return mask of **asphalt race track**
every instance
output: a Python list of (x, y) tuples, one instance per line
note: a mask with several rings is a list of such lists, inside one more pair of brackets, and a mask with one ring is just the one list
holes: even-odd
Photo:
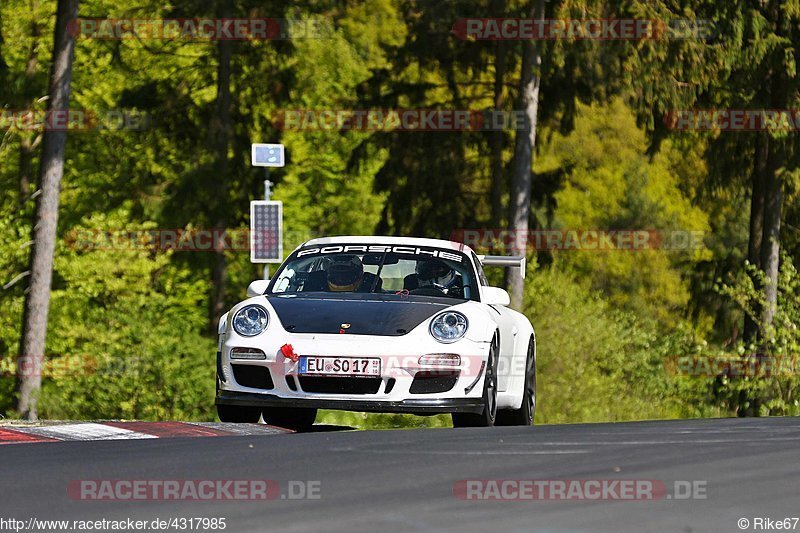
[[(605, 531), (740, 531), (738, 519), (747, 518), (751, 532), (756, 518), (782, 519), (800, 516), (800, 419), (738, 419), (551, 426), (520, 428), (316, 432), (305, 434), (266, 434), (209, 438), (183, 438), (81, 442), (54, 442), (0, 446), (1, 518), (91, 520), (226, 517), (226, 531)], [(258, 501), (85, 501), (67, 493), (69, 484), (78, 480), (277, 480), (281, 490), (273, 499)], [(658, 499), (509, 501), (459, 499), (453, 493), (460, 480), (648, 480), (667, 489)], [(300, 495), (298, 488), (318, 490), (318, 499), (290, 499)], [(676, 493), (676, 483), (696, 491)]]

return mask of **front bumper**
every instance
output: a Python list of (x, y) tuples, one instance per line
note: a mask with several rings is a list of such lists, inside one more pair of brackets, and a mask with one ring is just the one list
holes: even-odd
[[(221, 336), (217, 361), (217, 404), (268, 407), (305, 407), (351, 411), (430, 414), (461, 412), (480, 412), (483, 408), (482, 392), (484, 368), (491, 343), (465, 338), (451, 344), (443, 344), (435, 341), (424, 327), (401, 337), (388, 337), (342, 334), (296, 334), (285, 331), (281, 326), (273, 323), (273, 330), (252, 338), (244, 338), (229, 330)], [(298, 356), (380, 358), (380, 374), (372, 377), (315, 377), (301, 374), (298, 363), (284, 356), (282, 349), (283, 344), (290, 344)], [(454, 354), (460, 356), (460, 363), (452, 366), (420, 362), (420, 356)], [(265, 358), (244, 360), (230, 357), (234, 348), (256, 349), (262, 351)]]
[(258, 407), (298, 407), (353, 411), (389, 413), (432, 414), (453, 413), (479, 413), (483, 410), (484, 406), (481, 398), (418, 399), (409, 399), (398, 401), (378, 401), (343, 399), (305, 398), (282, 398), (272, 394), (240, 392), (220, 390), (217, 395), (215, 404), (220, 405), (251, 406)]

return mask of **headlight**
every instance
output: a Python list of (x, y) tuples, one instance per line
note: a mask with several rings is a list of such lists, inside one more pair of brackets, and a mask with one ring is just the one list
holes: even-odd
[(433, 337), (440, 342), (445, 343), (452, 343), (462, 338), (466, 333), (468, 326), (468, 322), (466, 318), (463, 314), (453, 311), (449, 311), (437, 315), (432, 321), (430, 327), (430, 332)]
[(232, 323), (234, 330), (239, 334), (243, 336), (250, 337), (255, 336), (263, 332), (267, 327), (269, 320), (267, 312), (263, 307), (256, 305), (248, 305), (237, 311), (233, 318)]

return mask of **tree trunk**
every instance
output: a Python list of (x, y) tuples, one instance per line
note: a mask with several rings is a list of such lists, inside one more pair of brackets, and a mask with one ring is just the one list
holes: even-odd
[[(38, 197), (35, 223), (33, 231), (33, 244), (30, 262), (30, 283), (25, 302), (22, 337), (17, 368), (26, 368), (33, 360), (39, 369), (44, 359), (47, 323), (57, 225), (60, 184), (63, 174), (65, 149), (67, 134), (64, 129), (45, 131), (42, 150), (39, 181), (41, 193)], [(77, 18), (79, 0), (58, 0), (52, 67), (50, 75), (48, 113), (64, 113), (68, 110), (74, 46), (74, 40), (66, 29), (69, 21)], [(41, 373), (35, 370), (20, 374), (18, 387), (19, 393), (18, 412), (29, 420), (37, 420), (37, 398), (41, 383)]]
[[(491, 132), (490, 144), (491, 158), (491, 229), (498, 229), (502, 223), (503, 213), (503, 195), (506, 188), (506, 183), (503, 165), (503, 149), (504, 133), (501, 128)], [(498, 39), (495, 43), (494, 110), (496, 114), (502, 113), (504, 105), (504, 81), (506, 69), (506, 42)], [(505, 0), (493, 0), (493, 16), (502, 17), (505, 13)]]
[(770, 150), (772, 155), (766, 181), (764, 185), (764, 223), (761, 247), (761, 266), (765, 274), (765, 306), (762, 312), (762, 325), (764, 329), (762, 340), (765, 345), (772, 340), (771, 330), (777, 306), (777, 290), (780, 254), (780, 235), (783, 199), (782, 180), (782, 173), (784, 162), (784, 148), (780, 142), (774, 142), (775, 150)]
[[(762, 239), (764, 224), (764, 185), (767, 179), (769, 148), (769, 136), (765, 134), (760, 134), (757, 139), (756, 144), (755, 162), (751, 182), (751, 197), (748, 254), (748, 262), (760, 271), (762, 267), (761, 258)], [(758, 320), (746, 314), (744, 326), (744, 339), (746, 343), (755, 343), (758, 339)], [(760, 310), (756, 309), (756, 316), (760, 316)]]
[[(783, 175), (788, 147), (786, 140), (772, 139), (767, 152), (769, 156), (764, 184), (764, 223), (761, 246), (761, 267), (765, 274), (765, 285), (764, 289), (765, 299), (762, 314), (761, 348), (765, 354), (774, 337), (773, 322), (777, 307), (778, 280), (780, 256), (780, 236), (783, 200)], [(794, 96), (783, 64), (783, 54), (777, 53), (774, 60), (777, 67), (770, 86), (771, 109), (787, 109)], [(782, 15), (777, 3), (771, 6), (773, 19), (779, 27)]]
[[(532, 168), (536, 139), (537, 118), (539, 101), (541, 54), (538, 44), (534, 41), (524, 41), (522, 47), (522, 61), (520, 87), (520, 104), (525, 113), (525, 127), (518, 127), (516, 132), (510, 205), (509, 227), (514, 235), (512, 249), (512, 255), (525, 255), (529, 226), (529, 218), (532, 181)], [(511, 297), (511, 307), (521, 311), (523, 306), (524, 281), (518, 269), (511, 269), (507, 277), (507, 287)], [(544, 19), (544, 0), (536, 0), (536, 5), (534, 18)]]
[[(231, 92), (230, 88), (232, 44), (227, 40), (220, 40), (218, 46), (217, 97), (210, 130), (212, 147), (215, 154), (215, 171), (217, 190), (217, 207), (214, 211), (214, 225), (220, 231), (226, 229), (228, 204), (225, 200), (228, 196), (229, 175), (230, 169), (228, 154), (231, 135)], [(215, 246), (212, 262), (212, 292), (209, 327), (212, 334), (216, 333), (220, 315), (224, 312), (226, 295), (227, 273), (227, 264), (223, 244), (218, 242)], [(228, 9), (225, 5), (220, 13), (223, 18), (228, 18)]]

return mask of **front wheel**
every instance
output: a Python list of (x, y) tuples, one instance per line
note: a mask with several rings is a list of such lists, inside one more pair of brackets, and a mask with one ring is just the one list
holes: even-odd
[(263, 410), (264, 421), (268, 424), (300, 432), (307, 431), (311, 428), (316, 418), (317, 412), (317, 408), (268, 408)]
[(496, 373), (497, 365), (497, 337), (495, 337), (490, 348), (485, 374), (483, 393), (484, 410), (479, 414), (471, 413), (452, 413), (453, 427), (490, 427), (495, 425), (495, 421), (497, 414), (497, 377)]
[(242, 423), (257, 423), (261, 415), (261, 410), (257, 407), (227, 405), (216, 405), (218, 416), (221, 422)]
[(498, 412), (497, 421), (497, 425), (508, 426), (529, 426), (533, 424), (536, 404), (536, 376), (535, 353), (535, 347), (534, 338), (530, 339), (526, 358), (525, 377), (522, 404), (519, 409), (511, 410), (502, 410)]

